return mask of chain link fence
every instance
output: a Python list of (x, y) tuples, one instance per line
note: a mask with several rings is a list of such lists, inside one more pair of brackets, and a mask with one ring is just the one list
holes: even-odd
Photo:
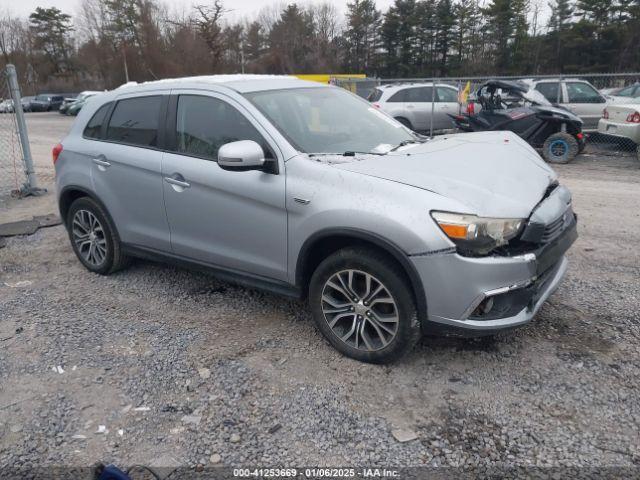
[[(492, 79), (525, 81), (532, 88), (543, 94), (550, 103), (573, 112), (582, 119), (587, 145), (584, 153), (610, 154), (615, 155), (636, 153), (640, 139), (640, 79), (640, 73), (627, 73), (623, 74), (592, 74), (528, 76), (441, 77), (431, 78), (357, 78), (335, 79), (334, 83), (355, 93), (364, 98), (372, 100), (376, 97), (371, 95), (375, 88), (384, 89), (386, 85), (444, 85), (453, 87), (460, 93), (467, 87), (471, 94), (470, 99), (474, 98), (473, 94), (488, 80)], [(427, 118), (426, 128), (418, 129), (430, 135), (451, 131), (455, 128), (453, 120), (445, 119), (445, 129), (438, 115), (444, 110), (453, 114), (466, 112), (468, 105), (459, 103), (445, 107), (443, 101), (435, 94), (425, 102), (416, 103), (413, 108), (422, 110), (422, 115)]]
[(0, 72), (0, 200), (10, 195), (19, 196), (33, 194), (38, 191), (29, 144), (27, 131), (18, 84), (16, 71), (13, 65), (6, 65)]

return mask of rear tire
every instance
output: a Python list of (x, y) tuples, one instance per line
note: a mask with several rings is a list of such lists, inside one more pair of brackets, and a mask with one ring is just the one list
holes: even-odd
[(322, 261), (313, 274), (309, 285), (309, 300), (314, 320), (318, 328), (333, 347), (346, 356), (368, 363), (388, 363), (398, 359), (412, 349), (421, 336), (421, 331), (411, 287), (400, 267), (381, 252), (370, 248), (347, 247), (338, 251)]
[(74, 201), (69, 209), (66, 220), (67, 229), (73, 250), (80, 261), (89, 271), (104, 275), (113, 273), (127, 266), (130, 260), (122, 251), (121, 245), (115, 227), (102, 207), (95, 201), (89, 197), (83, 197)]
[(575, 137), (565, 132), (559, 132), (549, 136), (545, 141), (543, 147), (543, 156), (546, 161), (550, 163), (564, 164), (568, 163), (576, 157), (579, 152), (579, 144)]

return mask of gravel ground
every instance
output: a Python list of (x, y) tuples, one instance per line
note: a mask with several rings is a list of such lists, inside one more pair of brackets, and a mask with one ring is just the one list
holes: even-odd
[[(86, 466), (98, 461), (171, 467), (205, 465), (320, 466), (447, 466), (473, 468), (524, 466), (559, 467), (633, 467), (640, 470), (640, 345), (640, 288), (640, 166), (634, 157), (584, 156), (558, 170), (562, 181), (573, 190), (581, 237), (570, 251), (570, 268), (563, 284), (530, 325), (495, 337), (475, 340), (427, 337), (402, 361), (391, 366), (371, 366), (340, 357), (314, 329), (307, 305), (219, 281), (209, 276), (142, 261), (108, 278), (86, 272), (74, 256), (62, 226), (42, 229), (32, 236), (11, 238), (0, 252), (0, 467), (55, 465)], [(26, 207), (9, 202), (0, 207), (0, 215), (54, 212), (53, 195), (49, 194)]]

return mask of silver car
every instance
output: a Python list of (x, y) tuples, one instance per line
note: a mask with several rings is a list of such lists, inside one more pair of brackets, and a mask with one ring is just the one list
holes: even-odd
[(459, 113), (458, 92), (457, 88), (446, 84), (436, 84), (434, 93), (433, 83), (413, 83), (399, 85), (395, 84), (376, 87), (367, 98), (376, 108), (381, 109), (407, 127), (415, 131), (424, 132), (428, 131), (432, 128), (438, 131), (455, 128), (449, 114), (454, 115)]
[(604, 108), (608, 105), (615, 102), (615, 100), (602, 94), (592, 85), (588, 81), (580, 79), (555, 79), (550, 78), (538, 80), (523, 80), (533, 88), (543, 94), (551, 104), (557, 104), (569, 110), (583, 120), (583, 131), (588, 132), (592, 132), (596, 130)]
[(577, 236), (570, 194), (536, 152), (516, 135), (506, 132), (458, 134), (427, 141), (356, 96), (340, 88), (285, 77), (251, 76), (210, 76), (161, 81), (123, 87), (96, 97), (82, 109), (67, 137), (53, 149), (59, 206), (76, 256), (89, 271), (108, 275), (126, 266), (132, 257), (152, 258), (206, 270), (228, 280), (298, 298), (307, 298), (315, 323), (331, 344), (345, 355), (367, 362), (389, 362), (412, 348), (422, 333), (451, 329), (464, 334), (488, 334), (528, 323), (558, 286), (567, 268), (565, 253)]

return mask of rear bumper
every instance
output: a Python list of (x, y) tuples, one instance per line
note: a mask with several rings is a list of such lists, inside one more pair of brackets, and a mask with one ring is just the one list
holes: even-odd
[(604, 119), (600, 119), (598, 126), (598, 133), (607, 136), (618, 138), (624, 138), (632, 140), (637, 144), (640, 144), (640, 124), (626, 123), (617, 122)]
[[(533, 252), (518, 256), (508, 257), (497, 256), (478, 258), (464, 257), (454, 253), (414, 256), (410, 257), (424, 284), (427, 307), (427, 323), (423, 326), (426, 334), (435, 327), (444, 327), (448, 330), (455, 330), (464, 335), (482, 335), (523, 325), (530, 321), (548, 298), (558, 287), (567, 269), (568, 264), (565, 254), (578, 236), (575, 219), (557, 239)], [(479, 311), (490, 303), (492, 309), (486, 314)]]

